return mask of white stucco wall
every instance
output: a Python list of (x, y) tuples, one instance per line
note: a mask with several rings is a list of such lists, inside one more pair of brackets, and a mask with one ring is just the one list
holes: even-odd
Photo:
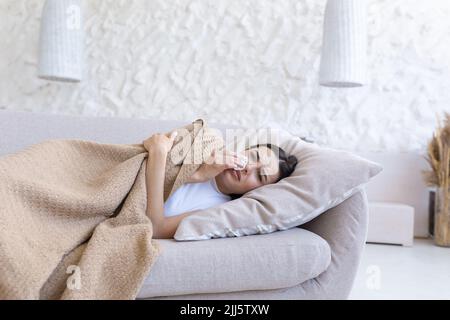
[(36, 73), (40, 18), (44, 0), (0, 0), (0, 109), (100, 116), (149, 117), (190, 121), (202, 116), (210, 121), (257, 127), (269, 124), (282, 126), (295, 134), (311, 137), (321, 144), (344, 149), (368, 151), (393, 150), (422, 152), (435, 126), (437, 114), (450, 109), (450, 0), (369, 0), (369, 62), (370, 84), (363, 88), (333, 89), (317, 86), (325, 0), (85, 0), (87, 48), (86, 53), (87, 68), (85, 80), (78, 84), (48, 82), (37, 78)]

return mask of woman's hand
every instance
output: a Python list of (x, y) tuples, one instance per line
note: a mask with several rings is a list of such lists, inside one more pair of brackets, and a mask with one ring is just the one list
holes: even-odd
[(177, 131), (173, 131), (173, 132), (165, 134), (159, 134), (161, 133), (154, 134), (149, 138), (143, 141), (144, 148), (149, 152), (157, 152), (166, 155), (168, 154), (172, 147), (175, 139), (177, 135)]
[(199, 167), (195, 173), (189, 178), (188, 182), (191, 183), (204, 182), (209, 180), (215, 177), (225, 170), (230, 169), (239, 169), (243, 167), (244, 163), (240, 157), (236, 154), (228, 151), (219, 151), (213, 150), (213, 151), (209, 159)]

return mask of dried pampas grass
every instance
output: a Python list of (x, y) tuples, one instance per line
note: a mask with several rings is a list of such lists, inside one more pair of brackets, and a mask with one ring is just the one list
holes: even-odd
[(434, 235), (436, 244), (444, 246), (450, 246), (450, 201), (449, 186), (450, 164), (450, 114), (445, 112), (444, 120), (441, 122), (438, 117), (438, 125), (428, 145), (428, 151), (425, 157), (432, 170), (422, 171), (425, 181), (428, 186), (437, 187), (436, 198), (435, 202), (436, 206), (435, 211), (435, 226)]
[(438, 121), (437, 127), (428, 145), (428, 151), (425, 157), (432, 170), (423, 171), (423, 174), (426, 184), (431, 187), (444, 187), (449, 185), (450, 163), (450, 114), (445, 112), (444, 121)]

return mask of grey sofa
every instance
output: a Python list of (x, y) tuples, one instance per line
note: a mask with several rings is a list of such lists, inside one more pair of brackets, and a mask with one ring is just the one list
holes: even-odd
[[(140, 299), (345, 299), (349, 296), (360, 260), (366, 238), (368, 218), (368, 204), (365, 190), (361, 190), (339, 205), (329, 210), (307, 224), (285, 231), (281, 231), (270, 234), (249, 236), (245, 237), (182, 242), (164, 239), (158, 240), (162, 248), (162, 252), (144, 283), (138, 297)], [(87, 117), (0, 110), (0, 155), (16, 152), (29, 145), (48, 139), (80, 139), (91, 140), (103, 143), (138, 143), (155, 132), (165, 132), (194, 120), (178, 121), (161, 121), (157, 119), (146, 119)], [(224, 130), (227, 126), (210, 123), (210, 125)]]

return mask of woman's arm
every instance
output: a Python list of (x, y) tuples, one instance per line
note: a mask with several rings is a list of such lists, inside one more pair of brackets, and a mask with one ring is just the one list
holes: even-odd
[(159, 225), (157, 230), (156, 231), (154, 227), (154, 238), (159, 239), (169, 239), (173, 238), (176, 231), (181, 221), (188, 216), (194, 213), (195, 212), (188, 212), (182, 214), (171, 217), (165, 217), (162, 224)]
[[(156, 238), (173, 238), (179, 223), (186, 217), (192, 214), (192, 212), (185, 213), (172, 217), (164, 217), (164, 186), (166, 163), (167, 157), (176, 136), (171, 133), (169, 137), (163, 134), (157, 134), (144, 141), (144, 146), (149, 153), (147, 161), (146, 172), (147, 200), (147, 216), (151, 219), (153, 226), (153, 236)], [(194, 174), (188, 182), (197, 182), (206, 181), (213, 178), (225, 169), (238, 167), (240, 164), (238, 156), (225, 153), (220, 155), (213, 152), (213, 155), (208, 159), (207, 164), (203, 164)]]
[(177, 228), (182, 219), (193, 213), (189, 212), (172, 217), (164, 217), (164, 198), (163, 194), (165, 173), (165, 168), (167, 156), (164, 152), (149, 151), (149, 157), (147, 161), (146, 173), (147, 193), (147, 214), (151, 220), (153, 225), (153, 234), (154, 238), (161, 239), (173, 238)]
[(172, 217), (164, 217), (164, 183), (165, 177), (166, 161), (176, 135), (174, 134), (167, 135), (161, 134), (155, 134), (143, 142), (145, 148), (148, 152), (148, 156), (146, 168), (147, 205), (146, 215), (151, 219), (153, 226), (153, 234), (154, 238), (173, 238), (180, 221), (192, 213), (186, 213)]
[(154, 134), (143, 142), (144, 148), (148, 151), (148, 155), (146, 167), (146, 176), (147, 204), (146, 213), (152, 222), (153, 226), (153, 234), (156, 238), (160, 236), (161, 229), (162, 231), (165, 223), (164, 210), (164, 186), (166, 163), (169, 151), (170, 151), (173, 145), (177, 132), (175, 131), (169, 134)]
[(158, 231), (164, 223), (164, 188), (165, 170), (167, 154), (155, 148), (150, 148), (147, 161), (146, 172), (147, 200), (147, 215), (152, 221), (154, 234), (155, 238)]

